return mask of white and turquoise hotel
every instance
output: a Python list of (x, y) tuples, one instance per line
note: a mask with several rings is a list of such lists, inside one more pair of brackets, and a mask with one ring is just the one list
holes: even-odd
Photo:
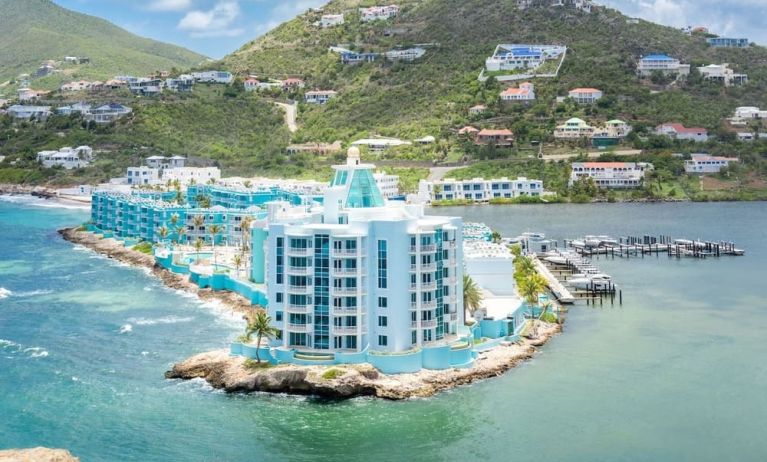
[(423, 205), (384, 201), (373, 177), (374, 166), (360, 163), (358, 150), (351, 147), (346, 165), (336, 166), (334, 178), (324, 197), (324, 206), (309, 208), (279, 203), (269, 204), (267, 218), (262, 229), (255, 223), (253, 241), (254, 249), (259, 238), (265, 240), (264, 253), (253, 251), (253, 267), (265, 265), (269, 304), (268, 311), (282, 334), (276, 344), (279, 350), (293, 352), (300, 357), (341, 361), (367, 355), (413, 352), (429, 346), (448, 346), (459, 339), (464, 322), (462, 290), (462, 219), (425, 215)]

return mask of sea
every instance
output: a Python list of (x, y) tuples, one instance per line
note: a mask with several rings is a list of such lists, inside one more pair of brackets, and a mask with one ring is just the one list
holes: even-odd
[(271, 394), (229, 395), (211, 388), (203, 381), (165, 380), (163, 374), (173, 363), (200, 352), (223, 347), (243, 330), (243, 320), (220, 307), (167, 288), (144, 270), (129, 267), (62, 240), (55, 230), (87, 221), (89, 211), (32, 198), (0, 197), (0, 448), (43, 446), (65, 448), (85, 461), (467, 461), (767, 461), (767, 232), (766, 203), (700, 203), (482, 206), (433, 209), (431, 213), (462, 216), (468, 221), (481, 221), (509, 237), (533, 230), (561, 240), (594, 233), (617, 236), (650, 234), (732, 241), (746, 250), (746, 256), (702, 259), (676, 259), (665, 256), (624, 259), (601, 258), (594, 262), (620, 285), (624, 302), (574, 306), (569, 312), (563, 333), (544, 346), (535, 358), (503, 375), (427, 398), (395, 402), (364, 397), (345, 401)]

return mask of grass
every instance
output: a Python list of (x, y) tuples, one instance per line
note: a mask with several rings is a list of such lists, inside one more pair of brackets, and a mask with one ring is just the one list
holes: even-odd
[(270, 368), (274, 366), (268, 361), (263, 360), (259, 363), (257, 360), (248, 358), (244, 362), (244, 367), (249, 370), (253, 371), (262, 370)]
[(148, 255), (152, 255), (153, 247), (152, 243), (151, 243), (147, 241), (143, 241), (133, 246), (131, 249)]
[(332, 368), (327, 370), (322, 373), (321, 378), (325, 380), (333, 380), (343, 376), (348, 372), (344, 370), (336, 368)]

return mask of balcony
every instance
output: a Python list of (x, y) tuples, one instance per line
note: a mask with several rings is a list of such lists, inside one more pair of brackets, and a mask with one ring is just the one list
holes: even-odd
[(311, 267), (287, 266), (287, 274), (302, 275), (308, 275), (312, 274), (313, 268)]
[(412, 271), (416, 271), (420, 270), (422, 272), (432, 272), (436, 270), (436, 263), (428, 263), (424, 264), (422, 263), (419, 268), (419, 265), (411, 264), (410, 266), (410, 270)]
[(359, 251), (355, 248), (356, 249), (333, 249), (331, 253), (333, 257), (355, 257), (359, 255)]
[(286, 307), (286, 311), (290, 313), (304, 314), (305, 313), (311, 308), (309, 305), (305, 305), (287, 304)]
[(340, 288), (335, 287), (331, 288), (331, 293), (335, 295), (358, 295), (364, 292), (361, 287), (344, 287)]
[[(430, 245), (421, 245), (420, 248), (420, 252), (423, 253), (431, 252), (435, 252), (436, 248), (436, 246), (432, 244)], [(410, 252), (413, 253), (418, 251), (420, 247), (416, 246), (411, 246), (410, 248)]]
[(358, 315), (358, 307), (333, 307), (331, 309), (333, 315), (342, 316)]
[(358, 326), (333, 326), (333, 334), (339, 335), (340, 334), (356, 335), (359, 333), (358, 328)]
[(457, 313), (449, 313), (451, 314), (447, 315), (448, 319), (451, 321), (457, 321), (458, 317)]
[(287, 254), (289, 255), (300, 256), (307, 256), (311, 255), (312, 249), (310, 248), (300, 248), (288, 247), (287, 250)]
[(310, 294), (314, 291), (312, 286), (300, 285), (289, 285), (288, 288), (288, 292), (299, 294)]
[(358, 273), (358, 268), (334, 268), (333, 270), (334, 274), (339, 275), (357, 275)]
[(422, 310), (427, 310), (436, 309), (437, 305), (436, 301), (434, 300), (430, 300), (432, 301), (422, 301), (420, 306)]
[(437, 326), (437, 320), (433, 319), (429, 320), (413, 321), (411, 323), (411, 328), (423, 328), (427, 329), (434, 328)]
[(298, 324), (288, 323), (287, 326), (287, 330), (295, 332), (299, 332), (303, 333), (312, 331), (312, 325), (310, 324)]

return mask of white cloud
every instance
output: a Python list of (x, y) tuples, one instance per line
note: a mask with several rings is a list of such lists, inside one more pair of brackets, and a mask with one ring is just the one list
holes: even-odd
[(147, 9), (153, 11), (185, 11), (191, 8), (192, 4), (191, 0), (151, 0), (147, 5)]
[(189, 32), (192, 37), (231, 37), (240, 35), (245, 31), (241, 28), (233, 27), (240, 14), (239, 2), (232, 0), (221, 0), (211, 9), (206, 11), (198, 10), (189, 11), (180, 21), (177, 27), (182, 30)]

